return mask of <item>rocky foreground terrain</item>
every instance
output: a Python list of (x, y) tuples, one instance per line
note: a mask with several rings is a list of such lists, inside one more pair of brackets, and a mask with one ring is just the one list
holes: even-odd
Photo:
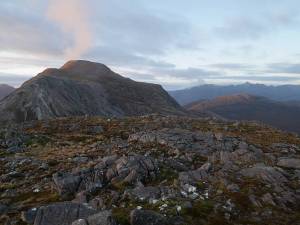
[(221, 120), (152, 115), (148, 116), (117, 119), (108, 119), (97, 117), (62, 118), (45, 121), (30, 122), (20, 125), (11, 125), (0, 129), (0, 223), (8, 225), (19, 224), (50, 225), (170, 225), (188, 224), (192, 225), (258, 224), (300, 224), (300, 138), (291, 134), (284, 133), (269, 127), (253, 123), (226, 122)]

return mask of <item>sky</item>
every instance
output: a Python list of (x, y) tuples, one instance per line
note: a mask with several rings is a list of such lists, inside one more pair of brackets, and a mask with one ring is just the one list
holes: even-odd
[(168, 90), (181, 89), (203, 84), (237, 84), (247, 82), (273, 85), (290, 84), (300, 84), (300, 0), (294, 0), (162, 0), (23, 0), (0, 0), (0, 83), (5, 83), (18, 87), (26, 80), (36, 75), (48, 67), (60, 68), (67, 60), (82, 59), (103, 63), (122, 75), (135, 80), (161, 84)]

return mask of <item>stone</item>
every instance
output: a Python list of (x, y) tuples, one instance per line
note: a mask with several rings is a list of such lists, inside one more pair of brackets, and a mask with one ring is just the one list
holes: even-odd
[(79, 219), (73, 222), (72, 223), (71, 225), (89, 225), (86, 219)]
[(6, 205), (0, 203), (0, 215), (5, 214), (7, 212), (8, 208)]
[(117, 225), (116, 221), (114, 220), (112, 216), (112, 212), (108, 210), (106, 210), (90, 216), (87, 218), (88, 224), (89, 225)]
[(94, 125), (92, 126), (88, 126), (87, 128), (87, 132), (88, 134), (97, 135), (103, 133), (104, 130), (103, 130), (102, 126), (98, 125)]
[(167, 225), (168, 223), (167, 219), (163, 216), (153, 211), (147, 210), (141, 210), (135, 209), (137, 210), (133, 210), (130, 214), (130, 224), (133, 225)]
[(276, 204), (273, 199), (272, 195), (269, 193), (267, 193), (263, 195), (262, 198), (261, 198), (264, 203), (269, 205), (276, 206)]
[(36, 216), (37, 212), (37, 208), (33, 208), (27, 211), (23, 211), (21, 215), (22, 220), (27, 223), (30, 224), (34, 224), (34, 223)]
[(68, 225), (72, 224), (73, 221), (80, 219), (87, 219), (88, 217), (97, 213), (97, 211), (86, 206), (81, 204), (69, 202), (62, 202), (60, 203), (56, 203), (38, 208), (34, 222), (34, 225)]
[(209, 168), (204, 167), (203, 169), (202, 167), (196, 170), (193, 170), (185, 172), (181, 172), (179, 173), (179, 177), (178, 179), (179, 181), (182, 185), (187, 184), (196, 184), (200, 181), (205, 181), (208, 177), (207, 169)]
[(106, 210), (108, 211), (103, 211), (92, 215), (90, 216), (86, 219), (79, 219), (73, 222), (72, 225), (117, 225), (115, 220), (113, 219), (111, 211)]
[(136, 199), (142, 201), (148, 201), (152, 199), (156, 199), (160, 198), (161, 193), (160, 188), (151, 186), (145, 187), (141, 186), (143, 187), (137, 187), (131, 190), (128, 190), (126, 194), (130, 196), (131, 198)]
[(63, 173), (59, 172), (54, 174), (53, 176), (53, 180), (60, 195), (65, 199), (67, 199), (74, 196), (77, 192), (84, 191), (91, 194), (98, 191), (99, 190), (104, 186), (104, 176), (102, 171), (97, 169), (89, 168), (91, 169), (83, 169), (81, 170), (79, 169), (73, 173)]
[(226, 187), (228, 191), (233, 192), (239, 192), (240, 190), (239, 186), (236, 184), (230, 184)]
[(53, 180), (59, 193), (62, 197), (66, 199), (74, 195), (74, 194), (78, 189), (78, 187), (81, 181), (81, 178), (78, 176), (74, 176), (73, 174), (69, 173), (60, 173), (60, 172), (53, 175)]
[(288, 181), (284, 175), (273, 167), (269, 167), (264, 165), (259, 164), (257, 165), (252, 166), (254, 167), (242, 169), (240, 172), (243, 176), (253, 178), (258, 178), (267, 183), (271, 184), (276, 185), (288, 182)]
[(279, 158), (277, 165), (277, 166), (290, 169), (300, 169), (300, 159), (298, 158)]

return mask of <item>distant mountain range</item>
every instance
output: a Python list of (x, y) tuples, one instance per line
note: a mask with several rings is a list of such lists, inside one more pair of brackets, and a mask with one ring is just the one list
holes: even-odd
[(295, 132), (300, 134), (300, 105), (295, 104), (291, 103), (287, 103), (270, 100), (264, 97), (253, 96), (248, 94), (236, 94), (238, 95), (216, 97), (218, 98), (207, 100), (202, 100), (191, 103), (186, 105), (186, 109), (192, 112), (202, 113), (206, 111), (212, 112), (222, 117), (229, 119), (236, 120), (240, 120), (259, 121), (287, 131)]
[(7, 96), (8, 95), (15, 90), (15, 88), (5, 84), (0, 84), (0, 100)]
[(300, 102), (300, 85), (291, 85), (273, 86), (269, 86), (261, 84), (257, 84), (245, 83), (246, 84), (236, 85), (221, 86), (215, 85), (203, 85), (187, 89), (174, 91), (169, 91), (170, 95), (174, 97), (181, 105), (185, 105), (192, 102), (200, 100), (206, 100), (215, 98), (221, 96), (232, 95), (236, 94), (245, 93), (252, 95), (261, 96), (266, 97), (272, 100), (279, 101), (289, 101)]
[(59, 69), (47, 69), (33, 78), (26, 82), (19, 88), (14, 91), (0, 102), (0, 121), (4, 122), (11, 121), (20, 122), (32, 120), (48, 119), (57, 117), (78, 116), (88, 115), (91, 116), (114, 116), (118, 117), (127, 116), (135, 116), (154, 113), (165, 114), (184, 114), (183, 108), (159, 85), (140, 82), (136, 82), (111, 71), (108, 67), (103, 64), (79, 60), (77, 61), (69, 61)]

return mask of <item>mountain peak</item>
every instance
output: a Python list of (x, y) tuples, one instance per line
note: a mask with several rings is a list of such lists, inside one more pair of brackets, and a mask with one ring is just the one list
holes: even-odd
[(66, 71), (79, 74), (86, 73), (92, 74), (107, 73), (111, 73), (112, 71), (105, 65), (101, 63), (99, 63), (83, 60), (71, 60), (67, 62), (59, 69)]

